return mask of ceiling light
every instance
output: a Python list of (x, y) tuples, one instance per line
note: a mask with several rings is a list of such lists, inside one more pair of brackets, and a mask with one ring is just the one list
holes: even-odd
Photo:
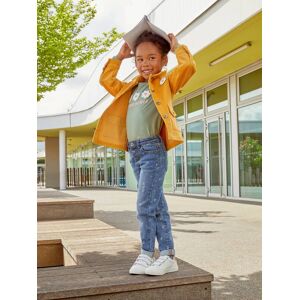
[(210, 62), (209, 65), (210, 66), (216, 65), (218, 63), (226, 59), (243, 50), (251, 46), (253, 44), (250, 41), (240, 46), (218, 58)]

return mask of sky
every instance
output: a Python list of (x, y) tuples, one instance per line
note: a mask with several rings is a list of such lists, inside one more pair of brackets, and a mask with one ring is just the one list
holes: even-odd
[[(101, 36), (101, 33), (109, 31), (114, 27), (116, 27), (118, 32), (127, 32), (133, 28), (142, 18), (145, 15), (147, 15), (160, 3), (164, 0), (100, 0), (95, 0), (94, 2), (96, 6), (97, 13), (95, 17), (86, 28), (82, 32), (82, 34), (90, 39), (96, 36)], [(96, 65), (100, 58), (92, 61), (77, 71), (77, 76), (67, 80), (58, 86), (56, 90), (49, 93), (46, 93), (44, 99), (38, 102), (38, 115), (49, 115), (54, 114), (58, 111), (66, 111), (76, 99), (88, 80)]]

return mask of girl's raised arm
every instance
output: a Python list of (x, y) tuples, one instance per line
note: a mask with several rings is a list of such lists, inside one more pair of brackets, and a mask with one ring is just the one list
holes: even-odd
[(111, 95), (116, 96), (121, 89), (126, 85), (126, 82), (121, 81), (118, 79), (116, 77), (122, 61), (123, 59), (131, 57), (135, 55), (130, 53), (130, 49), (127, 44), (128, 43), (124, 43), (119, 51), (119, 52), (115, 58), (117, 59), (109, 59), (108, 61), (103, 68), (103, 72), (101, 74), (99, 81), (100, 83)]
[(169, 73), (168, 77), (171, 91), (174, 96), (178, 91), (178, 90), (184, 86), (196, 71), (196, 64), (194, 60), (192, 55), (186, 45), (180, 45), (174, 35), (170, 33), (168, 35), (171, 41), (171, 50), (176, 56), (178, 62), (178, 66), (177, 66)]

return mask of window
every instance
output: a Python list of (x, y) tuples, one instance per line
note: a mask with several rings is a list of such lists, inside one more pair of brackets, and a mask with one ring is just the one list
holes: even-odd
[(122, 187), (126, 187), (126, 173), (125, 156), (125, 151), (119, 150), (118, 149), (119, 161), (119, 173), (120, 171), (119, 178), (119, 186)]
[(257, 198), (261, 198), (262, 194), (262, 125), (261, 102), (243, 107), (238, 110), (239, 136), (239, 158), (240, 180), (240, 197)]
[(259, 96), (262, 94), (262, 70), (261, 68), (259, 69), (254, 71), (239, 78), (239, 95), (240, 101), (248, 100), (249, 99), (254, 97)]
[(187, 117), (190, 118), (203, 114), (203, 96), (202, 94), (188, 100), (187, 103)]
[(224, 84), (211, 90), (207, 91), (207, 110), (208, 112), (225, 107), (228, 105), (227, 88), (227, 84)]
[(183, 121), (184, 119), (184, 103), (181, 103), (179, 104), (175, 106), (174, 105), (174, 110), (177, 116), (176, 115), (176, 120), (179, 121)]
[(227, 180), (227, 194), (228, 196), (232, 196), (232, 192), (231, 175), (231, 146), (230, 148), (231, 140), (230, 138), (231, 134), (231, 130), (230, 117), (228, 112), (226, 112), (225, 115), (225, 132), (226, 150), (226, 162)]
[(204, 145), (204, 126), (203, 121), (197, 121), (186, 125), (187, 132), (186, 136), (187, 136), (186, 140), (187, 146), (187, 176), (188, 192), (195, 194), (205, 194), (205, 168)]
[(96, 184), (99, 185), (104, 186), (105, 184), (105, 150), (104, 146), (97, 146), (96, 151)]

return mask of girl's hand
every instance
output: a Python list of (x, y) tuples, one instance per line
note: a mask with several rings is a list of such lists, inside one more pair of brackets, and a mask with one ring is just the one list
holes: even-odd
[(178, 41), (174, 35), (175, 34), (169, 33), (168, 36), (170, 38), (171, 42), (171, 52), (175, 53), (176, 48), (180, 45), (179, 44)]
[(122, 60), (128, 58), (133, 57), (134, 55), (132, 52), (131, 54), (131, 50), (126, 42), (122, 45), (122, 46), (117, 55), (118, 59)]

